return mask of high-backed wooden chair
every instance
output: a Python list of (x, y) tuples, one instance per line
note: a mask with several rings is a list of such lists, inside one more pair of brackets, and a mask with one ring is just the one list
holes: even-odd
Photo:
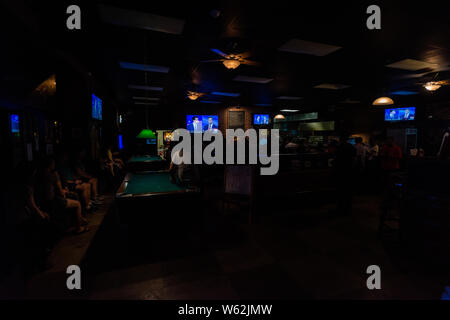
[(255, 170), (256, 170), (255, 166), (247, 165), (226, 165), (224, 172), (224, 195), (222, 204), (223, 206), (223, 212), (226, 213), (230, 203), (236, 204), (241, 207), (248, 207), (248, 223), (251, 224), (254, 220), (254, 192)]

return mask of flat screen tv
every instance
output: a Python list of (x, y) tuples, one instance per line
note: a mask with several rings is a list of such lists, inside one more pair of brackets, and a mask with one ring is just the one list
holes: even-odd
[(20, 126), (19, 119), (19, 115), (15, 114), (11, 114), (10, 117), (10, 127), (11, 133), (18, 134), (20, 133)]
[(92, 118), (98, 120), (102, 120), (102, 100), (96, 96), (97, 95), (92, 94)]
[(414, 120), (415, 118), (415, 107), (407, 107), (403, 108), (385, 109), (385, 121), (407, 121)]
[(256, 125), (268, 125), (269, 123), (269, 114), (254, 114), (253, 120), (253, 124)]
[(187, 131), (199, 133), (209, 131), (216, 132), (218, 129), (218, 116), (216, 115), (187, 115)]

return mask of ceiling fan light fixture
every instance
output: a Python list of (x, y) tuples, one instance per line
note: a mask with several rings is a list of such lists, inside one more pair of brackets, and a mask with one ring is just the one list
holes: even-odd
[(223, 61), (224, 66), (228, 69), (235, 69), (240, 66), (240, 61), (236, 59), (227, 59)]
[(441, 86), (442, 85), (436, 82), (427, 82), (424, 86), (425, 89), (429, 91), (433, 91), (438, 90)]
[(387, 97), (380, 97), (373, 101), (372, 105), (379, 106), (393, 105), (394, 103), (394, 102), (391, 98)]
[(193, 100), (193, 101), (198, 99), (202, 94), (198, 92), (190, 91), (188, 91), (188, 93), (187, 97), (191, 100)]

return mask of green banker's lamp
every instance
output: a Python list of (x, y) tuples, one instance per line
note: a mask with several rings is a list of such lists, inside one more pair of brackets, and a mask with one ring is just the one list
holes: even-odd
[[(145, 114), (146, 126), (136, 137), (136, 138), (141, 139), (156, 139), (156, 135), (153, 131), (149, 129), (148, 120), (148, 107), (146, 107), (145, 110)], [(148, 86), (148, 83), (147, 72), (144, 73), (145, 79), (145, 85)], [(144, 34), (144, 53), (146, 53), (146, 37)], [(144, 64), (146, 64), (146, 54), (144, 54)], [(146, 91), (145, 97), (147, 98), (147, 93)]]
[(156, 137), (155, 133), (152, 130), (148, 129), (143, 129), (137, 136), (136, 138), (143, 139), (155, 139)]

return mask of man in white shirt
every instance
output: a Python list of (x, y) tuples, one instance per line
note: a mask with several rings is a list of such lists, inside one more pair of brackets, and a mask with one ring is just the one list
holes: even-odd
[(188, 125), (187, 129), (191, 132), (200, 133), (202, 132), (202, 127), (201, 123), (198, 118), (198, 116), (193, 116), (192, 119), (192, 123)]
[[(173, 183), (181, 183), (183, 180), (183, 175), (185, 166), (186, 166), (181, 160), (183, 157), (183, 151), (182, 149), (172, 155), (172, 160), (170, 164), (169, 171), (171, 174), (171, 178)], [(179, 163), (180, 164), (175, 164), (175, 163)]]

